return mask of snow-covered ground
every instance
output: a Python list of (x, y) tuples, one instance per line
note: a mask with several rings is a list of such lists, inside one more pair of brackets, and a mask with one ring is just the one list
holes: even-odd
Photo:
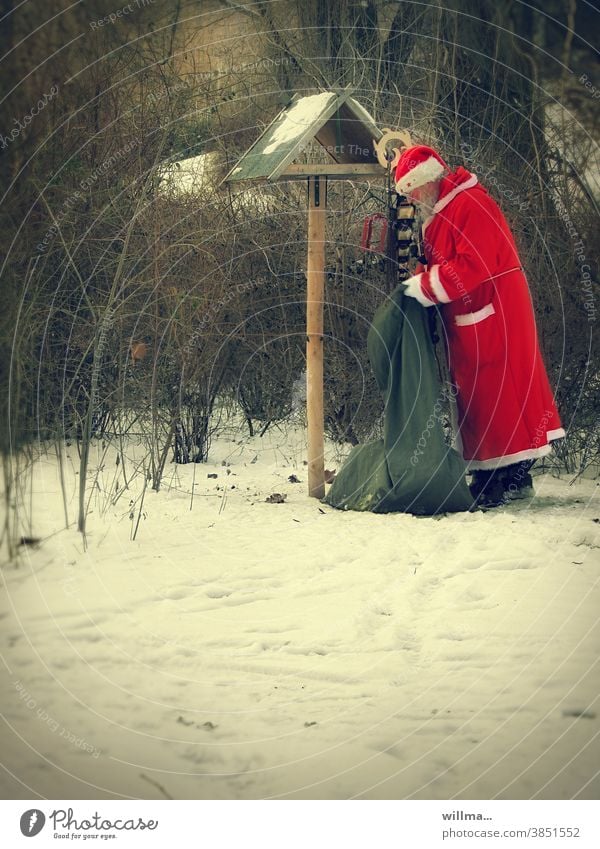
[[(56, 459), (41, 459), (35, 473), (34, 534), (47, 538), (38, 549), (27, 548), (20, 566), (3, 565), (0, 602), (2, 711), (0, 792), (4, 798), (418, 798), (455, 799), (598, 798), (600, 791), (599, 623), (600, 508), (597, 482), (537, 477), (535, 500), (490, 511), (433, 518), (339, 512), (307, 497), (304, 432), (272, 428), (260, 439), (227, 434), (213, 444), (208, 465), (168, 466), (161, 492), (146, 490), (137, 536), (131, 540), (137, 519), (141, 478), (112, 505), (120, 470), (110, 447), (91, 500), (87, 551), (73, 526), (66, 531)], [(75, 519), (75, 469), (71, 465), (69, 519)], [(333, 447), (328, 446), (327, 467), (340, 467)], [(264, 501), (273, 491), (287, 495), (284, 504)], [(76, 466), (74, 445), (66, 451)]]

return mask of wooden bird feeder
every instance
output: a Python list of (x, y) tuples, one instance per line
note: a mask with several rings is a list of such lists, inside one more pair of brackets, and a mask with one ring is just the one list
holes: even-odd
[[(392, 131), (382, 132), (369, 114), (351, 95), (351, 88), (343, 91), (328, 91), (306, 96), (297, 95), (277, 116), (225, 177), (223, 182), (232, 183), (243, 181), (270, 182), (304, 179), (308, 182), (307, 316), (307, 348), (308, 491), (310, 496), (321, 498), (325, 495), (324, 462), (323, 351), (324, 329), (325, 229), (328, 179), (386, 179), (389, 166), (380, 145)], [(327, 151), (331, 161), (326, 164), (294, 164), (294, 160), (313, 139)], [(394, 133), (394, 137), (402, 139), (403, 134)]]

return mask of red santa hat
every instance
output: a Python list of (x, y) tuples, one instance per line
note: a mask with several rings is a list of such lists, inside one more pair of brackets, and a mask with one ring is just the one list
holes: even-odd
[(435, 150), (425, 145), (417, 145), (404, 150), (399, 159), (395, 172), (395, 184), (398, 194), (404, 194), (433, 180), (440, 178), (448, 166)]

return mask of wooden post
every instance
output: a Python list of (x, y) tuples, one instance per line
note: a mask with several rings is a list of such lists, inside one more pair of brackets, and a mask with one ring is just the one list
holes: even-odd
[(327, 178), (323, 176), (309, 177), (307, 284), (307, 346), (306, 350), (307, 370), (308, 472), (308, 495), (320, 499), (325, 495), (324, 470), (323, 346), (323, 329), (325, 245), (326, 199)]

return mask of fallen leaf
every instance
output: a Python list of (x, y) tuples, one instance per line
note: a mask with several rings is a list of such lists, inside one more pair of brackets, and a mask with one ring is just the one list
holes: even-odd
[(25, 536), (21, 536), (19, 543), (19, 546), (25, 546), (38, 547), (42, 542), (41, 538)]
[(284, 503), (287, 497), (287, 494), (273, 493), (265, 499), (266, 502), (271, 503)]
[(583, 709), (568, 709), (562, 711), (563, 718), (564, 717), (585, 718), (590, 719), (594, 719), (597, 717), (595, 712)]

